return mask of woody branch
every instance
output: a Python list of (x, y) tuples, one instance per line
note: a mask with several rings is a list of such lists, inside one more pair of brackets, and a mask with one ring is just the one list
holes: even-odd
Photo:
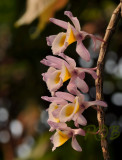
[[(104, 42), (102, 42), (100, 52), (97, 63), (97, 74), (98, 78), (97, 78), (95, 83), (96, 85), (96, 99), (99, 100), (103, 100), (103, 73), (104, 69), (105, 57), (108, 47), (110, 43), (110, 41), (115, 30), (117, 25), (120, 18), (120, 13), (122, 4), (120, 1), (120, 3), (114, 11), (112, 15), (106, 30), (104, 38)], [(108, 160), (110, 159), (109, 154), (107, 140), (103, 137), (105, 137), (105, 131), (101, 129), (105, 126), (104, 125), (104, 112), (103, 108), (102, 108), (99, 106), (97, 106), (98, 109), (97, 114), (97, 118), (99, 126), (100, 131), (101, 130), (100, 135), (101, 133), (101, 146), (103, 154), (104, 160)]]

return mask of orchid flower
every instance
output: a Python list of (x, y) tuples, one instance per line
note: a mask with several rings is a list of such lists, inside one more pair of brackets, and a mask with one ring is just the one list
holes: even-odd
[[(59, 57), (52, 56), (48, 56), (39, 62), (50, 67), (47, 72), (42, 74), (43, 78), (47, 85), (48, 89), (51, 93), (52, 97), (42, 96), (41, 98), (47, 101), (52, 102), (47, 110), (49, 115), (48, 122), (51, 132), (56, 131), (51, 138), (53, 145), (53, 151), (58, 147), (64, 144), (68, 139), (72, 138), (72, 148), (78, 151), (82, 151), (82, 150), (76, 139), (76, 135), (85, 136), (85, 131), (78, 127), (87, 125), (87, 121), (83, 115), (83, 112), (91, 106), (97, 105), (100, 106), (107, 107), (107, 104), (105, 102), (97, 100), (95, 101), (85, 101), (84, 95), (81, 93), (87, 93), (89, 89), (88, 86), (84, 80), (86, 73), (90, 74), (95, 80), (97, 77), (96, 71), (95, 73), (96, 68), (85, 68), (77, 67), (75, 60), (67, 56), (63, 53), (66, 48), (72, 43), (77, 41), (76, 51), (80, 56), (82, 58), (86, 61), (90, 61), (90, 56), (89, 52), (85, 47), (82, 42), (86, 37), (86, 36), (90, 36), (93, 40), (95, 47), (96, 45), (96, 40), (104, 41), (91, 34), (85, 32), (81, 30), (80, 24), (77, 18), (73, 16), (71, 12), (65, 10), (64, 14), (68, 16), (74, 25), (67, 22), (53, 18), (50, 19), (50, 21), (59, 26), (67, 30), (66, 32), (62, 32), (57, 35), (52, 35), (47, 38), (47, 44), (52, 47), (53, 55), (58, 55)], [(65, 81), (69, 80), (67, 87), (69, 93), (65, 92), (55, 92), (62, 86)], [(67, 126), (67, 122), (73, 120), (75, 126), (78, 129), (73, 129)]]
[(69, 22), (67, 22), (53, 18), (50, 18), (50, 21), (55, 24), (67, 30), (65, 31), (67, 32), (62, 32), (56, 35), (52, 35), (48, 37), (47, 38), (47, 44), (50, 46), (52, 46), (52, 50), (54, 55), (58, 55), (62, 52), (71, 44), (76, 41), (77, 41), (76, 51), (80, 56), (82, 58), (86, 61), (88, 61), (90, 60), (90, 56), (89, 52), (83, 44), (82, 41), (87, 37), (85, 36), (90, 36), (93, 40), (95, 48), (96, 48), (96, 40), (104, 41), (102, 39), (98, 38), (91, 34), (85, 32), (81, 30), (80, 24), (77, 18), (73, 16), (71, 12), (69, 11), (65, 11), (64, 14), (69, 17), (73, 24), (72, 26)]
[[(72, 94), (64, 92), (56, 92), (55, 95), (56, 95), (55, 97), (51, 97), (43, 96), (42, 99), (61, 105), (64, 104), (63, 107), (59, 110), (61, 111), (56, 112), (54, 111), (52, 112), (53, 116), (58, 117), (58, 118), (61, 123), (64, 122), (64, 123), (69, 121), (72, 120), (73, 120), (76, 127), (79, 127), (79, 124), (84, 126), (85, 124), (86, 126), (87, 122), (83, 115), (82, 114), (85, 110), (91, 106), (95, 105), (99, 105), (105, 107), (107, 107), (107, 104), (105, 102), (96, 100), (97, 101), (85, 101), (84, 99), (84, 95), (82, 94), (76, 95), (78, 96), (73, 96)], [(52, 121), (54, 120), (49, 119)], [(58, 98), (58, 102), (57, 100)], [(60, 102), (59, 100), (60, 98)], [(68, 103), (69, 102), (71, 103)]]
[(72, 142), (71, 144), (73, 149), (80, 152), (81, 150), (82, 152), (82, 150), (76, 139), (76, 135), (78, 135), (85, 136), (85, 132), (84, 130), (80, 128), (81, 129), (72, 129), (65, 124), (65, 123), (62, 125), (57, 125), (57, 123), (53, 122), (50, 121), (49, 123), (51, 127), (55, 128), (56, 130), (55, 134), (50, 138), (52, 143), (53, 143), (54, 147), (53, 145), (52, 151), (53, 151), (58, 147), (62, 145), (71, 138), (72, 138)]
[(63, 106), (64, 105), (57, 105), (57, 103), (51, 103), (48, 109), (47, 109), (49, 117), (48, 120), (48, 124), (50, 125), (50, 130), (48, 131), (54, 131), (56, 128), (49, 124), (51, 123), (49, 122), (53, 122), (51, 124), (54, 123), (59, 123), (58, 126), (63, 126), (66, 124), (64, 123), (60, 123), (59, 116), (58, 118), (58, 113), (59, 113)]
[(55, 92), (56, 91), (62, 86), (64, 82), (70, 79), (70, 81), (67, 87), (68, 91), (73, 94), (77, 94), (79, 92), (77, 89), (77, 88), (84, 93), (88, 92), (89, 89), (87, 84), (86, 83), (83, 79), (85, 78), (85, 72), (89, 73), (95, 80), (97, 77), (97, 76), (94, 70), (96, 69), (94, 68), (86, 68), (76, 67), (76, 65), (75, 61), (71, 58), (62, 53), (60, 53), (60, 55), (63, 59), (52, 56), (45, 56), (47, 57), (40, 62), (50, 67), (47, 72), (42, 74), (43, 78), (43, 79), (46, 83), (49, 90), (52, 94), (53, 96)]

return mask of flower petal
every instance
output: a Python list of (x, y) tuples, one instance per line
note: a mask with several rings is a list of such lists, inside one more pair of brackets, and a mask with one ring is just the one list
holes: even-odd
[(78, 124), (79, 124), (83, 126), (85, 126), (87, 123), (87, 121), (83, 115), (82, 114), (78, 116), (77, 120)]
[(71, 77), (70, 81), (67, 87), (67, 90), (72, 94), (77, 95), (78, 93), (78, 91), (76, 85), (76, 77), (74, 76), (72, 77)]
[(57, 104), (66, 105), (67, 103), (67, 101), (61, 98), (55, 97), (42, 96), (41, 98), (47, 101), (56, 103)]
[(74, 102), (75, 98), (72, 94), (64, 92), (56, 92), (55, 95), (60, 98), (62, 98), (68, 101), (73, 102)]
[(55, 38), (52, 44), (52, 50), (54, 55), (57, 55), (62, 52), (67, 48), (68, 44), (66, 41), (66, 33), (62, 32), (58, 34)]
[(61, 110), (59, 114), (59, 118), (61, 122), (71, 121), (70, 120), (72, 119), (73, 121), (73, 118), (77, 112), (79, 112), (80, 107), (79, 104), (78, 97), (76, 97), (74, 101), (74, 103), (70, 103), (64, 106)]
[(91, 101), (85, 102), (82, 104), (86, 107), (85, 108), (91, 107), (89, 106), (97, 105), (105, 107), (107, 107), (107, 104), (106, 103), (102, 101), (97, 100), (95, 101)]
[(52, 44), (52, 50), (54, 55), (58, 55), (62, 52), (64, 52), (64, 51), (67, 47), (67, 46), (76, 41), (76, 38), (73, 30), (69, 22), (68, 25), (67, 32), (66, 33), (62, 32), (57, 35), (54, 40)]
[(58, 147), (64, 144), (71, 136), (69, 136), (69, 132), (67, 131), (63, 131), (57, 130), (57, 132), (55, 133), (51, 139), (52, 142), (54, 146), (52, 149), (53, 152), (57, 147)]
[(76, 81), (76, 85), (83, 93), (87, 93), (89, 90), (88, 86), (85, 81), (81, 79), (78, 77), (77, 77)]
[(104, 42), (104, 40), (100, 38), (88, 33), (84, 31), (80, 31), (80, 34), (83, 38), (84, 40), (86, 36), (90, 36), (92, 38), (94, 45), (94, 49), (96, 49), (96, 40), (98, 40), (102, 42)]
[(60, 117), (59, 116), (59, 114), (63, 106), (60, 106), (52, 112), (52, 115), (56, 118)]
[(59, 69), (61, 68), (61, 65), (56, 63), (54, 63), (46, 59), (44, 59), (39, 62), (47, 66), (53, 67)]
[(76, 41), (75, 32), (72, 28), (69, 22), (68, 25), (67, 32), (66, 41), (68, 44), (69, 45)]
[(71, 68), (75, 68), (76, 67), (76, 63), (75, 60), (70, 57), (66, 56), (64, 53), (60, 53), (59, 56), (60, 56), (66, 60), (69, 64), (71, 66), (73, 67)]
[(80, 108), (79, 103), (79, 98), (80, 97), (76, 96), (74, 102), (75, 106), (74, 111), (74, 113), (77, 113), (78, 112)]
[(91, 68), (78, 68), (79, 74), (83, 72), (87, 72), (87, 73), (91, 74), (91, 76), (95, 79), (97, 79), (97, 75), (95, 71), (94, 72), (94, 67), (93, 69)]
[(52, 46), (52, 44), (56, 36), (57, 35), (52, 35), (48, 37), (46, 37), (47, 43), (48, 46)]
[(80, 57), (84, 59), (86, 61), (90, 61), (90, 55), (88, 51), (85, 47), (82, 42), (82, 40), (78, 39), (80, 40), (77, 40), (76, 52), (80, 55)]
[(72, 129), (73, 133), (73, 135), (78, 135), (85, 136), (85, 131), (83, 129), (79, 128), (80, 129)]
[(83, 94), (79, 93), (81, 94), (76, 95), (78, 96), (79, 103), (82, 104), (83, 103), (85, 98)]
[(73, 116), (73, 120), (76, 127), (79, 128), (79, 124), (83, 126), (85, 126), (87, 123), (87, 121), (83, 115), (79, 112), (80, 113), (78, 113)]
[(65, 63), (63, 63), (61, 71), (61, 75), (60, 76), (63, 81), (64, 82), (71, 78), (71, 73), (70, 72), (64, 64)]
[(54, 92), (60, 88), (63, 84), (62, 80), (60, 76), (61, 72), (60, 70), (57, 70), (53, 72), (47, 80), (47, 82), (46, 80), (47, 86), (50, 92)]
[[(51, 103), (48, 109), (49, 118), (48, 121), (51, 121), (59, 123), (59, 119), (54, 117), (52, 113), (54, 113), (52, 112), (56, 110), (60, 107), (55, 103)], [(57, 115), (57, 117), (58, 117), (58, 116)]]
[(58, 58), (54, 56), (46, 56), (46, 59), (50, 62), (57, 64), (57, 66), (60, 66), (57, 68), (61, 69), (62, 68), (62, 64), (65, 64), (68, 68), (69, 66), (69, 64), (64, 60), (60, 58)]
[(59, 116), (60, 122), (63, 122), (70, 121), (74, 115), (75, 107), (76, 106), (72, 103), (70, 103), (66, 105), (61, 109)]
[(73, 23), (76, 29), (76, 30), (80, 31), (81, 28), (80, 25), (79, 21), (76, 16), (75, 18), (70, 11), (65, 11), (64, 14), (68, 16)]
[(68, 23), (64, 21), (53, 18), (50, 18), (50, 21), (55, 24), (65, 29), (67, 29), (68, 25)]
[(70, 128), (66, 126), (68, 125), (65, 123), (60, 123), (62, 122), (57, 123), (53, 121), (48, 120), (48, 123), (51, 128), (50, 132), (51, 130), (51, 132), (58, 129), (61, 130), (70, 130)]
[(73, 136), (72, 139), (72, 143), (71, 144), (73, 149), (80, 152), (82, 151), (82, 149), (78, 143), (75, 136)]
[(43, 79), (45, 81), (49, 80), (48, 79), (55, 70), (56, 72), (56, 69), (52, 67), (50, 67), (46, 73), (42, 73)]

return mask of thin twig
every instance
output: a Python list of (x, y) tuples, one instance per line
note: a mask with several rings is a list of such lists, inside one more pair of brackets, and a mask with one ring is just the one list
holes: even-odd
[[(106, 30), (106, 32), (104, 38), (104, 42), (102, 42), (99, 56), (97, 64), (97, 75), (98, 77), (95, 83), (96, 83), (96, 99), (99, 100), (103, 100), (103, 78), (104, 64), (106, 52), (108, 48), (110, 41), (114, 32), (120, 18), (121, 4), (121, 2), (114, 11), (111, 17), (110, 21)], [(103, 154), (104, 160), (110, 160), (110, 158), (109, 154), (107, 140), (103, 137), (105, 137), (105, 134), (104, 129), (101, 133), (101, 146)], [(104, 111), (102, 107), (98, 106), (97, 107), (98, 108), (97, 115), (97, 119), (99, 124), (99, 128), (101, 131), (104, 126)]]

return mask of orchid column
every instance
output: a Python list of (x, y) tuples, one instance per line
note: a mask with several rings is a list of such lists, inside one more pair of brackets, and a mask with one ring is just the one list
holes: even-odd
[[(76, 51), (79, 56), (86, 61), (86, 64), (90, 59), (90, 54), (88, 50), (84, 46), (82, 41), (88, 36), (92, 38), (95, 47), (96, 45), (96, 40), (103, 41), (91, 34), (81, 31), (80, 23), (76, 17), (74, 17), (70, 11), (65, 11), (64, 14), (70, 18), (72, 25), (68, 22), (52, 18), (51, 17), (50, 21), (66, 30), (66, 32), (62, 32), (56, 35), (52, 35), (47, 38), (47, 44), (52, 47), (52, 51), (54, 56), (45, 56), (47, 57), (40, 62), (50, 67), (47, 72), (42, 74), (43, 78), (47, 85), (47, 87), (51, 94), (51, 97), (44, 96), (41, 98), (52, 103), (49, 105), (48, 112), (49, 116), (48, 123), (50, 126), (50, 130), (51, 132), (55, 131), (54, 135), (50, 138), (53, 144), (53, 150), (62, 145), (69, 139), (72, 138), (72, 142), (71, 142), (73, 149), (79, 151), (83, 151), (82, 150), (76, 139), (76, 135), (85, 136), (85, 132), (81, 127), (87, 125), (87, 120), (82, 114), (85, 110), (91, 106), (97, 105), (107, 107), (107, 105), (105, 102), (97, 100), (95, 101), (85, 101), (83, 94), (88, 92), (89, 90), (88, 84), (84, 81), (85, 76), (85, 72), (91, 75), (93, 79), (97, 79), (96, 71), (95, 73), (96, 68), (83, 68), (77, 67), (75, 60), (68, 56), (64, 54), (65, 49), (74, 42), (76, 42)], [(58, 91), (63, 85), (66, 81), (69, 81), (67, 88), (67, 92)], [(66, 124), (70, 121), (74, 121), (74, 128), (72, 128)]]

